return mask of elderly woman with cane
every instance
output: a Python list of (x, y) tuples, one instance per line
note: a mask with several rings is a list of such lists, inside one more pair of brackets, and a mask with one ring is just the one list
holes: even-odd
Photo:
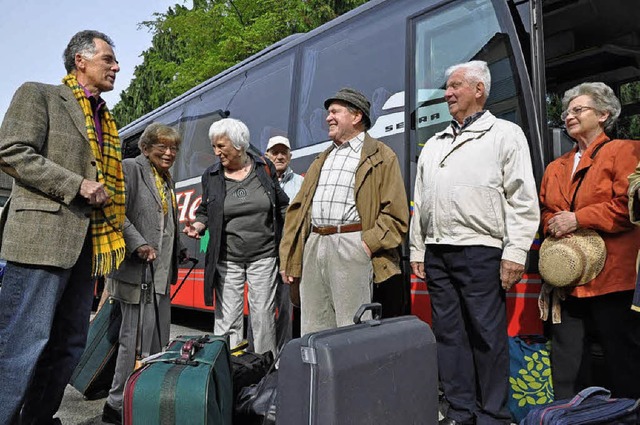
[[(103, 410), (102, 422), (120, 424), (125, 381), (133, 370), (136, 359), (136, 348), (139, 348), (143, 357), (159, 352), (168, 343), (171, 319), (170, 285), (176, 282), (179, 263), (186, 258), (186, 250), (180, 244), (176, 200), (173, 181), (169, 171), (175, 160), (181, 143), (181, 138), (177, 131), (163, 124), (153, 123), (146, 128), (138, 142), (142, 153), (134, 159), (123, 160), (126, 192), (126, 216), (124, 229), (127, 257), (116, 272), (107, 278), (106, 289), (119, 302), (122, 313), (122, 322), (119, 335), (119, 346), (115, 373), (110, 391)], [(152, 264), (154, 268), (153, 285), (145, 296), (141, 288), (146, 284), (151, 284), (150, 277), (147, 273)], [(153, 302), (157, 302), (157, 311), (154, 311)]]

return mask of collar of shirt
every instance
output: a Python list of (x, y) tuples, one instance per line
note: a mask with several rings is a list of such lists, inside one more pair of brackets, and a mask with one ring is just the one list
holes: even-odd
[(468, 127), (477, 120), (483, 115), (485, 111), (483, 110), (478, 112), (477, 112), (468, 117), (464, 119), (462, 125), (455, 120), (450, 121), (455, 135), (460, 134), (464, 129)]
[(287, 166), (287, 167), (283, 173), (279, 180), (282, 183), (284, 183), (291, 179), (293, 175), (293, 171), (290, 166)]
[(575, 153), (574, 158), (574, 159), (572, 171), (572, 179), (575, 172), (580, 161), (582, 156), (582, 154), (579, 150)]
[(359, 152), (362, 148), (364, 140), (365, 133), (361, 132), (356, 136), (348, 141), (339, 145), (333, 144), (334, 149), (344, 149), (347, 147), (351, 148), (355, 152)]
[(89, 99), (92, 109), (95, 115), (103, 106), (104, 106), (105, 102), (100, 96), (95, 96), (85, 87), (81, 84), (79, 84), (82, 88), (84, 92), (86, 97)]

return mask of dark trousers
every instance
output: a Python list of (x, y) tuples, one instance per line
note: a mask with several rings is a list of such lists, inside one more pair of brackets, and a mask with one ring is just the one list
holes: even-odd
[[(614, 397), (640, 398), (640, 314), (629, 309), (633, 298), (633, 291), (623, 291), (590, 298), (578, 298), (570, 296), (562, 303), (561, 323), (551, 325), (552, 346), (551, 353), (553, 386), (556, 399), (570, 398), (585, 387), (594, 385), (603, 386), (611, 390)], [(594, 343), (601, 347), (601, 357), (593, 355)]]
[(510, 424), (510, 415), (506, 405), (508, 394), (509, 360), (506, 315), (505, 293), (501, 286), (499, 274), (502, 250), (495, 248), (481, 246), (470, 246), (426, 245), (425, 270), (431, 301), (434, 332), (437, 342), (439, 376), (444, 395), (450, 405), (448, 417), (462, 423), (493, 424)]
[(27, 265), (9, 262), (5, 270), (0, 298), (0, 382), (2, 386), (0, 393), (0, 424), (38, 425), (51, 423), (63, 397), (65, 388), (84, 350), (86, 342), (93, 296), (93, 286), (91, 278), (91, 263), (92, 247), (90, 235), (87, 235), (80, 257), (71, 269)]

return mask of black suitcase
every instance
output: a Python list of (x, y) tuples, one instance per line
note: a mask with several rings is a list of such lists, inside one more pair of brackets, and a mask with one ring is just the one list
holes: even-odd
[[(380, 320), (381, 306), (375, 303), (363, 305), (354, 316), (354, 325), (313, 333), (291, 341), (285, 346), (280, 359), (278, 375), (278, 397), (275, 422), (279, 425), (357, 425), (438, 424), (438, 384), (436, 342), (430, 327), (415, 316), (406, 316)], [(374, 319), (361, 323), (362, 314), (371, 309)]]

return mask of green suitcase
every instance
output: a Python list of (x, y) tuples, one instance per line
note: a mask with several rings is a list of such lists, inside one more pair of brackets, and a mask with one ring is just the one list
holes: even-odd
[(123, 414), (124, 424), (133, 425), (197, 425), (202, 424), (231, 425), (233, 408), (231, 363), (227, 337), (204, 335), (206, 336), (182, 336), (172, 341), (165, 352), (147, 362), (143, 367), (132, 373), (125, 386), (124, 393)]
[(106, 397), (110, 388), (114, 374), (118, 348), (118, 342), (121, 319), (121, 310), (116, 300), (109, 299), (96, 314), (90, 325), (85, 349), (78, 364), (71, 377), (70, 384), (78, 390), (86, 399), (91, 400)]

